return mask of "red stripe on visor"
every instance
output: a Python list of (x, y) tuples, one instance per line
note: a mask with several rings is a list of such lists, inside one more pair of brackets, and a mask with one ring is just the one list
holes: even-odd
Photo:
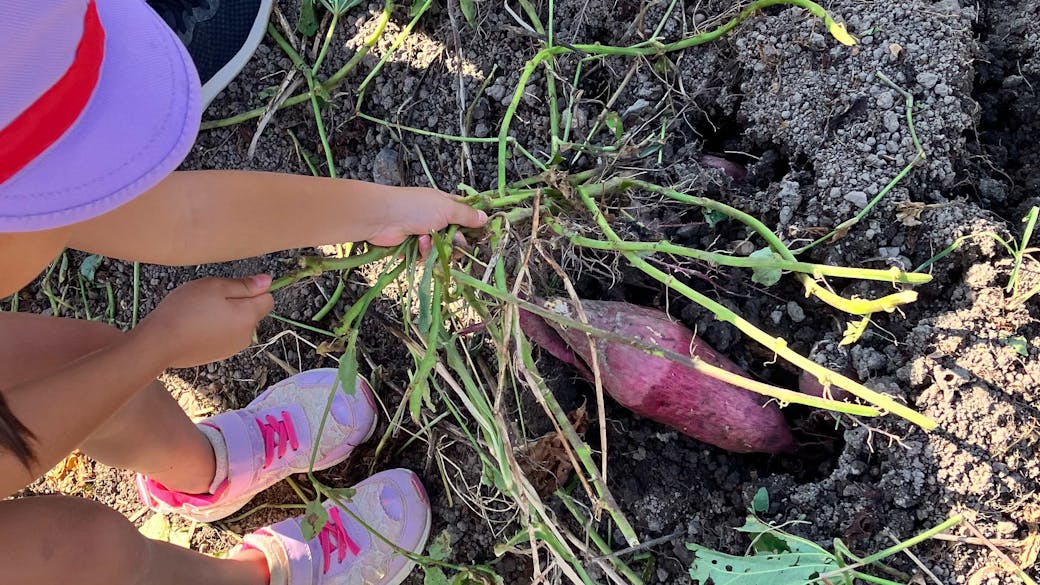
[(72, 63), (61, 78), (57, 81), (29, 107), (4, 128), (0, 129), (0, 183), (4, 182), (27, 165), (63, 136), (82, 113), (90, 99), (98, 82), (104, 54), (105, 32), (98, 15), (95, 0), (88, 0), (83, 32)]

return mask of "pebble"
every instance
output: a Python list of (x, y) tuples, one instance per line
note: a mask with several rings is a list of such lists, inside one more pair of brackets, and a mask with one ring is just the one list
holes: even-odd
[(939, 80), (938, 74), (930, 71), (926, 71), (917, 75), (916, 80), (920, 85), (927, 89), (931, 89), (935, 87)]
[(886, 130), (891, 133), (898, 132), (900, 128), (900, 116), (895, 112), (890, 110), (885, 112), (883, 118), (883, 122)]
[(806, 316), (803, 308), (797, 303), (793, 301), (787, 302), (787, 311), (788, 315), (795, 323), (799, 323), (805, 320)]
[(877, 104), (879, 108), (887, 110), (893, 107), (895, 103), (895, 97), (892, 91), (886, 91), (879, 95), (877, 99)]
[(379, 184), (391, 186), (399, 186), (402, 184), (401, 161), (399, 153), (392, 147), (387, 146), (381, 150), (376, 156), (373, 162), (372, 173), (374, 182)]
[(862, 191), (852, 191), (844, 196), (844, 199), (862, 210), (868, 203), (868, 197), (866, 193)]

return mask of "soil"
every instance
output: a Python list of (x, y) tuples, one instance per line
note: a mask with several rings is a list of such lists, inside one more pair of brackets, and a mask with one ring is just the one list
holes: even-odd
[[(634, 142), (667, 129), (657, 157), (575, 162), (574, 171), (604, 163), (722, 201), (752, 214), (797, 248), (861, 211), (916, 155), (903, 95), (877, 76), (879, 71), (914, 97), (913, 122), (927, 157), (842, 237), (819, 245), (802, 257), (813, 262), (877, 268), (919, 266), (963, 235), (991, 232), (1007, 237), (1021, 234), (1021, 218), (1040, 201), (1040, 3), (1036, 0), (895, 0), (887, 2), (835, 0), (827, 5), (862, 41), (855, 48), (841, 46), (801, 9), (770, 8), (719, 41), (647, 60), (614, 57), (585, 65), (576, 96), (572, 136), (581, 142), (609, 101)], [(747, 537), (736, 532), (757, 489), (767, 487), (771, 503), (766, 519), (828, 546), (837, 536), (857, 552), (875, 552), (962, 512), (987, 537), (1004, 541), (1012, 558), (1040, 521), (1040, 297), (1018, 304), (1006, 290), (1014, 260), (991, 238), (980, 235), (930, 267), (935, 280), (918, 288), (919, 301), (890, 314), (876, 315), (866, 335), (850, 348), (840, 345), (847, 319), (814, 299), (806, 299), (792, 278), (765, 289), (736, 269), (690, 265), (688, 282), (818, 361), (851, 372), (871, 388), (889, 393), (940, 423), (928, 434), (890, 416), (863, 424), (791, 408), (786, 411), (804, 446), (795, 456), (769, 457), (728, 454), (607, 404), (611, 489), (643, 540), (673, 535), (631, 563), (652, 583), (689, 583), (689, 541), (742, 555)], [(468, 28), (456, 6), (435, 5), (367, 90), (362, 111), (392, 122), (447, 134), (460, 134), (460, 112), (472, 106), (467, 134), (494, 136), (524, 65), (541, 44), (496, 3), (477, 2), (478, 27)], [(483, 190), (496, 184), (495, 145), (454, 143), (393, 130), (352, 117), (357, 86), (407, 22), (407, 9), (396, 12), (382, 41), (347, 79), (325, 117), (339, 169), (345, 177), (452, 189), (461, 181)], [(295, 370), (335, 364), (315, 349), (326, 337), (268, 318), (259, 328), (260, 345), (222, 364), (168, 374), (165, 380), (194, 416), (236, 407)], [(331, 484), (349, 485), (374, 469), (405, 465), (423, 475), (434, 506), (434, 534), (448, 531), (456, 563), (492, 562), (494, 545), (514, 535), (508, 518), (478, 515), (448, 491), (427, 449), (401, 433), (377, 459), (374, 444), (322, 476)], [(560, 252), (582, 295), (664, 308), (761, 380), (795, 389), (798, 375), (728, 326), (638, 273), (579, 267), (575, 256)], [(260, 137), (254, 158), (246, 156), (255, 123), (203, 132), (184, 168), (308, 172), (301, 154), (321, 151), (310, 112), (304, 105), (279, 112)], [(631, 44), (647, 38), (668, 9), (668, 2), (558, 0), (554, 5), (557, 43)], [(626, 228), (700, 247), (749, 252), (748, 231), (731, 220), (712, 226), (700, 212), (638, 199)], [(932, 540), (913, 550), (940, 583), (1004, 584), (1015, 580), (987, 547)], [(292, 65), (271, 39), (205, 115), (214, 120), (262, 105)], [(246, 261), (187, 269), (142, 266), (140, 312), (144, 316), (173, 287), (200, 276), (290, 272), (298, 250)], [(372, 317), (361, 336), (366, 370), (388, 409), (399, 403), (411, 358)], [(102, 500), (140, 523), (148, 517), (136, 502), (129, 474), (86, 461), (86, 476), (42, 481), (32, 492), (62, 489)], [(95, 314), (107, 314), (106, 282), (113, 287), (115, 325), (129, 327), (133, 303), (130, 265), (106, 259), (85, 291)], [(548, 151), (544, 69), (538, 70), (521, 101), (511, 135), (537, 155)], [(248, 518), (195, 529), (192, 543), (204, 552), (219, 553), (239, 535), (289, 513), (262, 507)], [(328, 274), (278, 294), (276, 313), (307, 322), (336, 286)], [(678, 2), (660, 31), (667, 42), (710, 26), (729, 2)], [(339, 31), (326, 67), (331, 73), (352, 56), (382, 7), (375, 3), (354, 8)], [(568, 368), (546, 355), (539, 365), (567, 408), (594, 403), (594, 393)], [(473, 455), (458, 443), (445, 449), (452, 483), (477, 485)], [(495, 566), (508, 584), (532, 581), (526, 558), (507, 556)], [(832, 281), (844, 296), (876, 297), (893, 291), (889, 284)], [(720, 155), (746, 167), (748, 175), (737, 181), (703, 163), (700, 154)], [(359, 273), (330, 317), (312, 325), (328, 329), (367, 286)], [(23, 293), (23, 307), (50, 312), (41, 284)], [(258, 496), (254, 504), (294, 502), (284, 483)], [(533, 175), (537, 170), (518, 154), (508, 161), (510, 178)], [(1040, 284), (1036, 262), (1026, 261), (1020, 277), (1023, 292)], [(922, 582), (930, 582), (908, 557), (895, 557), (891, 564)], [(579, 59), (565, 55), (558, 59), (558, 79), (572, 80)], [(549, 427), (529, 410), (532, 438)], [(282, 0), (279, 7), (294, 22), (298, 5)], [(81, 312), (76, 292), (64, 314)], [(436, 431), (437, 440), (452, 444), (451, 430)], [(611, 143), (608, 129), (593, 136), (596, 143)], [(68, 266), (75, 271), (84, 257), (72, 253)], [(393, 315), (390, 300), (376, 309)], [(534, 4), (544, 20), (549, 8)]]

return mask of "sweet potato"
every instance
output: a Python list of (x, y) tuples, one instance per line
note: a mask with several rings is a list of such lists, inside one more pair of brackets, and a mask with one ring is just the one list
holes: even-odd
[[(774, 453), (792, 451), (794, 443), (788, 427), (777, 406), (759, 395), (711, 377), (682, 364), (648, 354), (640, 349), (619, 341), (596, 339), (604, 390), (621, 404), (641, 416), (666, 424), (692, 437), (733, 452), (759, 452)], [(739, 367), (701, 341), (687, 328), (671, 321), (665, 313), (627, 303), (585, 300), (582, 304), (590, 326), (641, 341), (681, 355), (693, 355), (712, 365), (746, 376)], [(521, 327), (533, 342), (568, 364), (575, 365), (583, 376), (591, 379), (591, 355), (588, 336), (579, 330), (566, 328), (527, 312), (521, 312)], [(574, 306), (566, 299), (542, 301), (543, 306), (573, 320), (580, 320)]]

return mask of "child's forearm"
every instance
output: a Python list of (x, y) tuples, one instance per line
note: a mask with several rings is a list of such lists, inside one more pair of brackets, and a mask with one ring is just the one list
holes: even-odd
[(401, 198), (402, 189), (355, 181), (247, 171), (188, 171), (174, 173), (153, 189), (110, 213), (72, 228), (70, 232), (70, 247), (118, 258), (168, 265), (190, 265), (244, 258), (280, 250), (369, 239), (392, 211), (390, 203)]
[(35, 451), (36, 460), (27, 470), (10, 451), (0, 449), (0, 498), (13, 493), (46, 472), (79, 445), (137, 392), (162, 372), (170, 361), (161, 332), (148, 328), (142, 328), (124, 336), (116, 343), (86, 356), (50, 376), (5, 389), (4, 395), (12, 412), (36, 437), (29, 442)]

